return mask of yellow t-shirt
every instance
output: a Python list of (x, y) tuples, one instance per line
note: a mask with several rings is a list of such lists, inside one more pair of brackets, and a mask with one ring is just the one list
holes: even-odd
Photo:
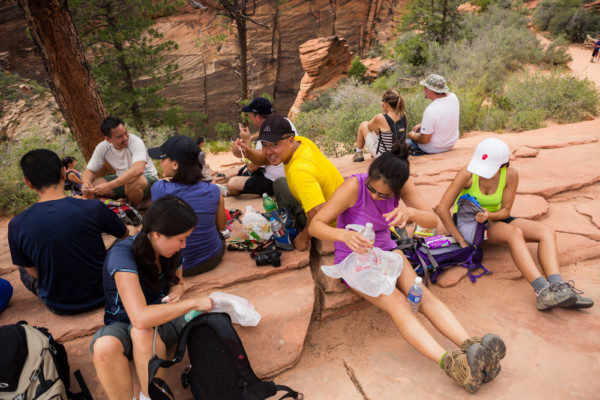
[(327, 159), (313, 142), (307, 138), (296, 136), (295, 140), (300, 143), (289, 162), (284, 165), (284, 169), (288, 185), (292, 194), (300, 203), (305, 213), (307, 213), (315, 207), (326, 202), (336, 189), (343, 183), (343, 179), (340, 173), (331, 162)]

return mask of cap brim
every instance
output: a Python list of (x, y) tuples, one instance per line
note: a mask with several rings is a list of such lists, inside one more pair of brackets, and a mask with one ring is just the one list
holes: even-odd
[(260, 134), (256, 141), (258, 141), (271, 143), (275, 143), (281, 140), (285, 136), (289, 134), (292, 134), (292, 132), (288, 132), (290, 133), (278, 134)]
[(148, 154), (149, 155), (151, 159), (155, 159), (157, 160), (164, 159), (168, 157), (163, 151), (160, 146), (155, 148), (152, 148), (147, 150)]
[(249, 113), (247, 112), (252, 112), (253, 108), (249, 105), (247, 105), (242, 107), (241, 111), (244, 112)]
[(495, 165), (483, 164), (476, 160), (472, 159), (467, 168), (468, 171), (481, 177), (485, 179), (488, 179), (494, 176), (499, 169), (500, 169), (500, 165)]

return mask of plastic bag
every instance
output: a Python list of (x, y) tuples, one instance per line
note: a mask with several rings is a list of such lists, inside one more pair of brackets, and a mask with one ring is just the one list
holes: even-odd
[(377, 297), (381, 294), (387, 295), (391, 295), (395, 288), (396, 282), (402, 271), (404, 263), (404, 259), (401, 255), (374, 247), (368, 254), (358, 254), (353, 252), (340, 263), (332, 266), (321, 266), (322, 271), (328, 276), (334, 278), (342, 278), (351, 287), (371, 297)]
[(259, 322), (262, 316), (253, 308), (255, 307), (244, 298), (234, 295), (221, 292), (212, 292), (209, 296), (213, 301), (213, 307), (212, 312), (223, 312), (228, 314), (231, 318), (232, 322), (245, 326), (256, 326)]
[(248, 233), (248, 238), (251, 239), (253, 238), (257, 240), (267, 240), (271, 238), (272, 234), (271, 226), (269, 221), (261, 214), (256, 212), (252, 206), (247, 206), (246, 212), (242, 219), (242, 223), (244, 227)]

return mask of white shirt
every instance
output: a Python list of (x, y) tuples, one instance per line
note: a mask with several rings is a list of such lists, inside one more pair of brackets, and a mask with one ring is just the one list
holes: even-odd
[(459, 136), (459, 102), (455, 94), (449, 93), (444, 97), (435, 99), (426, 109), (423, 115), (421, 126), (420, 134), (425, 135), (432, 135), (429, 143), (423, 144), (418, 142), (418, 146), (427, 153), (439, 153), (449, 151), (457, 141)]
[[(285, 177), (284, 165), (285, 164), (281, 163), (275, 166), (269, 165), (264, 166), (264, 176), (268, 179), (273, 181), (278, 178)], [(286, 118), (285, 118), (290, 124), (293, 131), (295, 135), (298, 135), (296, 128), (292, 121)], [(262, 141), (258, 141), (255, 148), (257, 150), (262, 150)]]
[(121, 175), (131, 168), (135, 162), (142, 161), (146, 162), (144, 173), (157, 177), (157, 171), (152, 160), (147, 153), (146, 147), (142, 140), (133, 134), (129, 134), (128, 146), (120, 150), (115, 149), (112, 144), (105, 140), (97, 145), (92, 156), (87, 165), (86, 168), (95, 173), (99, 171), (107, 161), (116, 172), (117, 176)]

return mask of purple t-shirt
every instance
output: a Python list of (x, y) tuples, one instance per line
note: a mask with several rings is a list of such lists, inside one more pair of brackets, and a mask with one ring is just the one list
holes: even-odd
[[(337, 217), (337, 228), (344, 229), (349, 224), (357, 224), (364, 225), (369, 222), (373, 224), (373, 228), (376, 234), (374, 246), (386, 250), (390, 250), (396, 247), (396, 243), (391, 238), (388, 223), (382, 215), (390, 212), (398, 206), (398, 198), (394, 198), (382, 200), (374, 200), (371, 196), (366, 186), (366, 181), (369, 175), (366, 173), (350, 176), (358, 179), (358, 194), (356, 203)], [(334, 243), (335, 251), (335, 265), (344, 260), (352, 251), (345, 243), (337, 241)]]

